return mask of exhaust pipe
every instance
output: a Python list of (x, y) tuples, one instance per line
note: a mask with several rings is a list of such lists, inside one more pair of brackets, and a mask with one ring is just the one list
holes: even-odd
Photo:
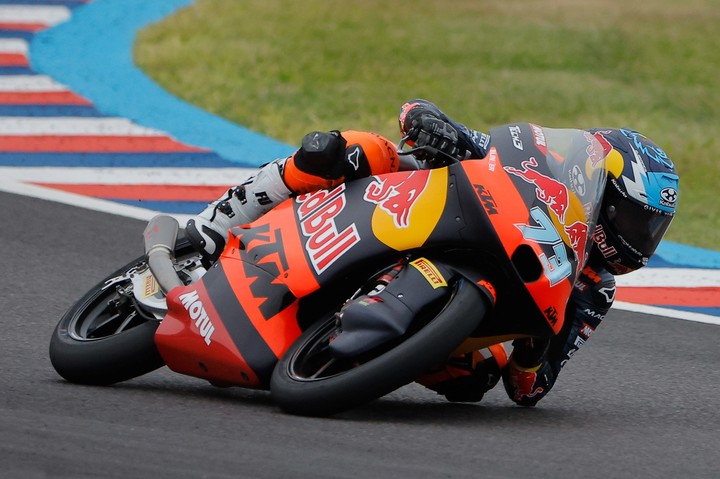
[(175, 271), (173, 259), (175, 243), (178, 235), (179, 225), (176, 219), (167, 215), (157, 215), (150, 220), (143, 234), (146, 259), (149, 267), (153, 275), (157, 281), (162, 291), (166, 294), (172, 289), (178, 286), (183, 286), (182, 282)]

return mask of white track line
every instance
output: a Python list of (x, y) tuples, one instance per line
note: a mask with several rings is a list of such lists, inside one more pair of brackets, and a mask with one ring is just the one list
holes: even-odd
[[(145, 221), (149, 220), (160, 212), (155, 211), (114, 202), (44, 187), (18, 182), (12, 179), (6, 179), (0, 175), (0, 191), (34, 197), (44, 200), (62, 203), (82, 208), (121, 216)], [(177, 218), (182, 226), (193, 215), (170, 215)]]
[(720, 287), (720, 270), (714, 269), (672, 268), (644, 268), (626, 275), (621, 275), (616, 277), (616, 284), (620, 287)]
[(715, 325), (720, 325), (720, 318), (715, 316), (708, 315), (653, 306), (642, 305), (628, 302), (617, 301), (612, 305), (613, 309), (617, 309), (657, 316), (669, 317), (678, 319)]

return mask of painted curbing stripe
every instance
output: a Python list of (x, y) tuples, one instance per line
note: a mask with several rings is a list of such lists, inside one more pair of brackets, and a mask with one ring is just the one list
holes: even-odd
[(193, 152), (208, 151), (196, 147), (185, 145), (167, 137), (151, 136), (85, 136), (81, 135), (73, 136), (24, 136), (8, 136), (0, 137), (0, 152), (72, 152), (76, 153), (85, 152)]
[(71, 15), (71, 11), (66, 6), (60, 5), (56, 6), (42, 5), (0, 5), (0, 23), (17, 24), (25, 24), (51, 26), (67, 21)]
[(34, 136), (41, 135), (56, 136), (61, 135), (78, 136), (168, 136), (164, 132), (154, 129), (139, 126), (124, 118), (87, 118), (65, 117), (45, 117), (41, 118), (31, 117), (0, 117), (0, 136)]
[(684, 306), (706, 308), (711, 308), (720, 307), (720, 287), (688, 286), (684, 288), (650, 287), (643, 287), (625, 288), (621, 287), (617, 289), (617, 299), (621, 301), (644, 304), (649, 304), (669, 306)]
[(193, 201), (170, 201), (150, 200), (138, 199), (134, 200), (118, 199), (110, 199), (111, 201), (120, 203), (126, 205), (140, 207), (175, 215), (195, 215), (207, 207), (209, 200)]
[(51, 78), (45, 75), (16, 75), (12, 76), (0, 77), (0, 92), (66, 92), (70, 90), (67, 87), (57, 82)]
[(221, 196), (231, 187), (236, 185), (204, 185), (200, 186), (157, 184), (120, 184), (116, 185), (100, 184), (80, 184), (46, 183), (31, 182), (34, 184), (45, 187), (58, 189), (64, 191), (100, 198), (118, 200), (168, 201), (199, 201), (208, 202), (216, 199)]
[(185, 169), (216, 168), (220, 169), (237, 168), (243, 165), (225, 160), (213, 152), (204, 151), (200, 152), (88, 152), (0, 152), (0, 167), (15, 166), (12, 170), (21, 170), (26, 171), (32, 167), (32, 173), (16, 175), (7, 171), (5, 174), (12, 174), (19, 178), (33, 179), (39, 168), (54, 168), (67, 171), (67, 167), (71, 167), (75, 171), (82, 168), (140, 168)]
[[(224, 158), (243, 164), (262, 165), (268, 157), (289, 156), (296, 148), (263, 135), (251, 131), (181, 100), (160, 87), (137, 69), (132, 58), (132, 47), (138, 30), (145, 25), (160, 20), (176, 10), (190, 4), (194, 0), (168, 0), (162, 1), (134, 0), (104, 0), (91, 3), (75, 12), (71, 21), (37, 34), (30, 45), (30, 56), (34, 67), (68, 85), (72, 90), (93, 102), (98, 110), (110, 115), (130, 118), (141, 124), (164, 131), (180, 141), (212, 150)], [(72, 62), (73, 68), (66, 67)]]
[(0, 21), (0, 38), (19, 38), (27, 41), (31, 40), (35, 33), (46, 28), (46, 25), (37, 23), (38, 24), (28, 23), (13, 23)]
[(0, 4), (11, 5), (27, 5), (29, 4), (37, 6), (45, 5), (46, 6), (63, 6), (71, 8), (75, 8), (86, 4), (94, 0), (0, 0)]
[(104, 115), (98, 111), (93, 106), (83, 105), (4, 105), (0, 103), (0, 116), (13, 116), (22, 117), (26, 116), (41, 117), (74, 116), (72, 117), (103, 117)]
[(9, 105), (72, 105), (91, 106), (92, 103), (70, 91), (2, 91), (0, 88), (0, 104)]
[(17, 53), (0, 53), (0, 67), (29, 67), (29, 63), (27, 58), (25, 55)]
[(237, 185), (243, 182), (247, 176), (256, 170), (252, 168), (112, 168), (28, 168), (0, 167), (0, 177), (9, 180), (23, 182), (50, 183), (83, 184), (105, 184), (109, 185), (126, 184), (138, 184), (142, 185), (163, 183), (168, 184), (192, 186), (222, 185), (229, 184)]
[(31, 73), (33, 72), (30, 67), (16, 66), (4, 66), (0, 65), (0, 76), (14, 75)]
[(22, 39), (0, 39), (0, 53), (6, 54), (11, 53), (27, 55), (29, 49), (28, 42)]

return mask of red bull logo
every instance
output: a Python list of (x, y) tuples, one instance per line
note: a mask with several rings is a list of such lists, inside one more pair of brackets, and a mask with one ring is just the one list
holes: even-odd
[(561, 223), (565, 221), (565, 214), (568, 208), (569, 202), (569, 197), (567, 188), (564, 184), (557, 180), (541, 173), (537, 170), (538, 164), (535, 158), (533, 156), (521, 164), (522, 170), (509, 166), (504, 167), (505, 171), (521, 178), (525, 181), (535, 185), (537, 198), (548, 206), (549, 209), (556, 213)]
[[(585, 132), (585, 135), (588, 140), (589, 144), (587, 148), (587, 153), (593, 167), (596, 167), (598, 163), (606, 157), (611, 152), (613, 148), (600, 131), (592, 134)], [(602, 149), (601, 151), (594, 147), (592, 140), (593, 138), (598, 141)]]
[(430, 170), (417, 170), (408, 175), (396, 174), (380, 177), (374, 177), (372, 182), (367, 186), (363, 198), (367, 201), (376, 205), (391, 216), (396, 228), (408, 228), (410, 224), (410, 218), (411, 210), (428, 185)]
[(296, 198), (298, 205), (297, 213), (302, 233), (307, 239), (305, 246), (311, 262), (317, 274), (321, 273), (361, 241), (356, 225), (351, 224), (340, 232), (336, 220), (345, 209), (347, 202), (344, 192), (346, 184), (342, 184), (332, 190), (319, 190), (315, 192), (302, 195)]
[(563, 228), (567, 234), (570, 241), (570, 245), (574, 252), (578, 261), (578, 267), (581, 267), (585, 262), (587, 258), (586, 247), (588, 235), (588, 229), (587, 224), (577, 221), (572, 224)]

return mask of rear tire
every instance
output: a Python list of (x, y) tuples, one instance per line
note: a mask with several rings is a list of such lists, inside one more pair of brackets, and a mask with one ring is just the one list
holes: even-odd
[(455, 348), (473, 332), (487, 312), (486, 298), (479, 290), (465, 280), (461, 279), (454, 285), (455, 289), (440, 312), (412, 334), (404, 336), (401, 342), (390, 349), (349, 361), (335, 360), (326, 346), (337, 330), (334, 316), (316, 322), (290, 347), (275, 367), (271, 380), (271, 392), (275, 401), (284, 411), (295, 414), (314, 416), (326, 416), (358, 406), (383, 396), (409, 383), (435, 365), (445, 360)]

